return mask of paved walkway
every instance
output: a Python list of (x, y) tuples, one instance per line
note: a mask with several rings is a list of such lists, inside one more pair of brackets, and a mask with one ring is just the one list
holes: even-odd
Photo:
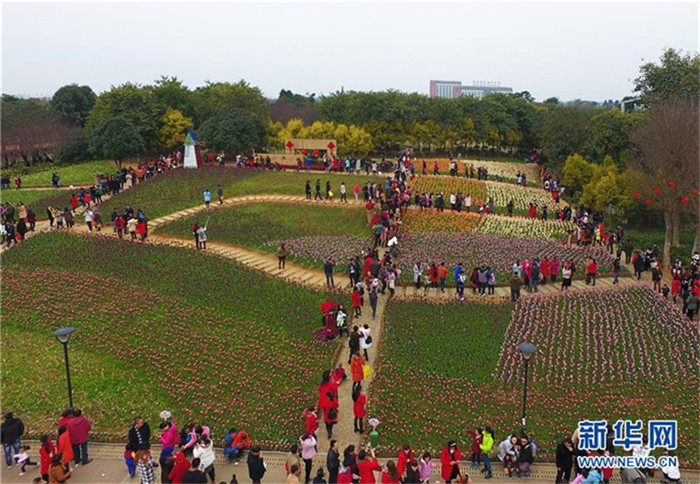
[[(89, 443), (89, 452), (94, 461), (87, 465), (78, 467), (68, 482), (72, 484), (111, 484), (138, 483), (138, 477), (129, 478), (123, 459), (123, 446), (118, 444), (107, 444)], [(246, 464), (244, 460), (237, 465), (225, 463), (221, 449), (216, 449), (216, 482), (228, 482), (234, 473), (240, 483), (250, 483)], [(285, 482), (286, 476), (284, 469), (285, 454), (277, 452), (263, 451), (263, 458), (267, 466), (267, 472), (262, 481), (265, 484), (280, 484)], [(497, 484), (517, 482), (521, 480), (507, 479), (502, 472), (502, 466), (494, 461), (493, 468), (494, 479), (485, 480), (479, 472), (469, 469), (469, 462), (461, 461), (462, 472), (470, 473), (473, 482)], [(551, 463), (535, 463), (532, 468), (531, 477), (521, 481), (529, 483), (551, 483), (555, 481), (556, 469)], [(3, 464), (0, 476), (1, 483), (30, 484), (39, 474), (39, 469), (31, 469), (21, 478), (16, 467), (9, 471)], [(700, 473), (696, 470), (681, 470), (683, 482), (695, 484), (700, 483)], [(319, 445), (319, 453), (314, 459), (312, 477), (319, 466), (325, 468), (325, 456), (327, 449)], [(431, 482), (436, 483), (443, 482), (440, 476), (439, 455), (433, 459), (439, 466), (431, 473)], [(37, 441), (28, 441), (31, 447), (30, 454), (40, 446)], [(158, 457), (160, 450), (159, 446), (153, 446), (152, 451), (155, 457)], [(647, 481), (651, 483), (658, 483), (660, 479), (658, 471), (655, 477)], [(619, 473), (615, 472), (611, 482), (620, 482)], [(157, 482), (160, 482), (160, 468), (156, 469)], [(375, 473), (376, 482), (380, 481), (381, 473)], [(382, 464), (390, 459), (379, 459)]]

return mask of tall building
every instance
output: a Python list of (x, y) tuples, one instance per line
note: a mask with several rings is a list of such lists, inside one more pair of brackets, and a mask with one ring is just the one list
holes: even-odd
[(430, 98), (445, 98), (454, 99), (463, 96), (469, 96), (481, 98), (492, 92), (513, 93), (512, 87), (503, 87), (497, 82), (474, 81), (471, 85), (462, 85), (461, 81), (430, 80)]

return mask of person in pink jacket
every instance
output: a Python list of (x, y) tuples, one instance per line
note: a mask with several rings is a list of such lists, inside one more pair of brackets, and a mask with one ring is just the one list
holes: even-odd
[(181, 439), (176, 424), (168, 421), (160, 423), (160, 428), (162, 429), (162, 433), (160, 437), (161, 444), (163, 448), (167, 447), (171, 447), (179, 444)]
[(89, 463), (93, 460), (88, 457), (88, 433), (92, 428), (92, 424), (87, 418), (83, 417), (80, 409), (75, 409), (73, 413), (74, 416), (67, 422), (67, 429), (69, 433), (73, 449), (75, 464), (82, 464), (84, 465)]

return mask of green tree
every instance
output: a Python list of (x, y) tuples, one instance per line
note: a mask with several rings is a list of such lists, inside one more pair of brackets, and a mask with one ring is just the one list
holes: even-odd
[(97, 157), (114, 160), (120, 170), (122, 162), (126, 159), (137, 156), (145, 150), (144, 141), (138, 129), (128, 120), (121, 116), (116, 116), (105, 121), (105, 122), (94, 127), (90, 133), (89, 143), (92, 154)]
[(313, 104), (315, 100), (315, 93), (303, 95), (294, 93), (290, 90), (281, 89), (278, 97), (278, 101), (285, 101), (297, 107), (305, 107), (309, 106)]
[(565, 186), (569, 187), (573, 192), (578, 192), (593, 179), (595, 166), (589, 163), (579, 154), (574, 154), (567, 157), (562, 170), (562, 180)]
[(152, 91), (155, 105), (160, 115), (164, 115), (169, 107), (179, 111), (186, 117), (192, 118), (194, 115), (194, 107), (192, 99), (192, 91), (186, 86), (176, 77), (161, 76), (161, 78), (155, 81)]
[(137, 130), (144, 144), (144, 150), (149, 149), (154, 150), (158, 147), (159, 109), (152, 94), (153, 88), (149, 86), (141, 86), (130, 82), (116, 87), (113, 87), (99, 96), (89, 115), (86, 127), (88, 137), (92, 139), (92, 132), (99, 126), (103, 126), (113, 118), (123, 118)]
[(159, 130), (159, 140), (162, 148), (167, 151), (175, 149), (184, 143), (186, 137), (187, 129), (192, 127), (193, 123), (193, 118), (185, 117), (181, 111), (168, 107), (165, 113), (160, 120), (162, 124)]
[(584, 152), (585, 145), (587, 140), (588, 126), (591, 117), (595, 114), (595, 110), (590, 108), (578, 108), (562, 106), (553, 106), (543, 115), (541, 132), (542, 144), (542, 152), (547, 158), (550, 169), (558, 172), (562, 167), (567, 157), (573, 154)]
[(247, 116), (233, 112), (216, 116), (205, 121), (200, 128), (200, 136), (207, 146), (218, 151), (221, 150), (231, 153), (245, 153), (260, 145), (262, 141), (256, 122)]
[(620, 172), (619, 168), (613, 160), (611, 156), (606, 156), (603, 165), (589, 165), (592, 169), (592, 175), (589, 182), (583, 187), (581, 198), (582, 203), (601, 211), (613, 208), (618, 215), (623, 215), (625, 211), (632, 203), (632, 199), (626, 174)]
[(203, 87), (198, 88), (194, 91), (192, 96), (195, 112), (195, 125), (202, 125), (206, 121), (216, 117), (221, 117), (231, 113), (246, 117), (256, 126), (257, 138), (264, 139), (267, 125), (270, 119), (268, 101), (263, 95), (259, 88), (250, 86), (246, 81), (242, 80), (234, 84), (225, 82), (213, 83), (209, 82)]
[(681, 52), (668, 47), (663, 53), (658, 64), (651, 62), (646, 63), (640, 66), (640, 75), (635, 81), (635, 91), (640, 94), (644, 103), (649, 106), (657, 102), (679, 96), (692, 96), (697, 98), (700, 94), (700, 55), (687, 53), (684, 56)]
[(587, 130), (587, 138), (584, 151), (588, 159), (596, 163), (602, 163), (605, 157), (610, 155), (619, 166), (625, 166), (630, 157), (629, 148), (629, 136), (631, 132), (639, 123), (644, 115), (640, 112), (624, 113), (616, 108), (611, 110), (601, 109), (591, 118)]
[(79, 86), (76, 84), (70, 84), (59, 88), (54, 94), (51, 100), (51, 107), (60, 120), (72, 126), (84, 127), (90, 112), (95, 103), (97, 97), (93, 91), (89, 86)]

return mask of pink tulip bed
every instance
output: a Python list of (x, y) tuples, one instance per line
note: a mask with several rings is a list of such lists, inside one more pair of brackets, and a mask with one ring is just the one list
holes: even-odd
[(546, 451), (538, 460), (553, 460), (556, 444), (573, 432), (579, 419), (642, 419), (645, 423), (651, 419), (676, 419), (679, 426), (678, 452), (684, 465), (698, 466), (697, 443), (700, 438), (697, 425), (700, 406), (696, 391), (700, 384), (697, 329), (660, 297), (645, 286), (574, 293), (564, 296), (526, 296), (517, 305), (471, 304), (433, 304), (421, 302), (398, 302), (387, 307), (383, 352), (371, 391), (369, 415), (380, 418), (380, 445), (389, 456), (405, 442), (410, 442), (416, 449), (437, 452), (450, 439), (458, 440), (464, 455), (472, 440), (463, 429), (488, 424), (494, 426), (497, 443), (508, 434), (519, 431), (522, 408), (524, 363), (516, 345), (526, 340), (540, 347), (530, 366), (527, 430)]
[(510, 278), (514, 261), (531, 260), (535, 257), (557, 257), (562, 265), (571, 258), (577, 267), (576, 277), (585, 274), (585, 266), (589, 258), (593, 257), (598, 264), (598, 275), (609, 275), (614, 258), (601, 247), (568, 247), (559, 242), (551, 240), (507, 237), (493, 234), (432, 232), (434, 233), (405, 233), (400, 240), (400, 256), (397, 261), (398, 266), (403, 269), (402, 279), (411, 281), (413, 264), (418, 261), (428, 264), (446, 262), (451, 269), (460, 261), (469, 275), (474, 267), (483, 263), (495, 268), (498, 282), (505, 282)]
[(289, 285), (249, 271), (232, 261), (167, 246), (137, 244), (104, 238), (92, 238), (55, 233), (38, 235), (3, 255), (2, 307), (2, 383), (3, 407), (20, 411), (31, 436), (55, 432), (55, 420), (67, 403), (62, 349), (50, 332), (64, 325), (77, 328), (69, 346), (75, 403), (95, 420), (95, 439), (123, 442), (134, 415), (141, 414), (154, 424), (161, 409), (171, 410), (178, 425), (195, 418), (211, 427), (214, 438), (220, 443), (226, 429), (234, 427), (247, 429), (254, 440), (267, 448), (280, 448), (297, 439), (303, 429), (302, 408), (315, 403), (316, 387), (322, 371), (331, 365), (338, 345), (317, 342), (314, 332), (321, 327), (319, 304), (330, 298), (350, 306), (347, 297)]

